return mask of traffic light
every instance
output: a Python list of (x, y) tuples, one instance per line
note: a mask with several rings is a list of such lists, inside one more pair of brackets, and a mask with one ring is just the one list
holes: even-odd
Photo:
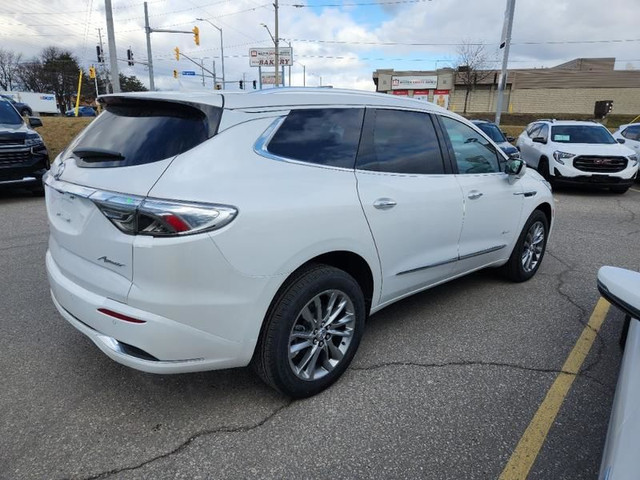
[(95, 79), (96, 77), (96, 70), (94, 66), (90, 66), (89, 69), (89, 75), (90, 79)]
[(253, 89), (256, 89), (257, 87), (257, 81), (255, 80), (253, 80)]
[(130, 47), (127, 51), (127, 56), (128, 62), (127, 62), (129, 66), (134, 66), (135, 64), (132, 50)]
[(177, 79), (178, 77), (178, 72), (175, 68), (173, 71), (173, 77)]
[(193, 27), (192, 31), (194, 35), (194, 40), (195, 44), (199, 46), (200, 44), (199, 29), (196, 25), (195, 27)]
[(240, 89), (244, 89), (244, 84), (243, 80), (240, 80), (239, 83), (239, 87)]
[(602, 101), (596, 101), (594, 109), (594, 117), (597, 119), (603, 119), (609, 114), (610, 114), (613, 109), (613, 100), (606, 100)]
[(104, 63), (104, 58), (102, 49), (100, 45), (97, 45), (96, 47), (97, 59), (98, 63)]
[(175, 55), (176, 60), (179, 61), (180, 59), (180, 52), (179, 47), (175, 47), (174, 49)]

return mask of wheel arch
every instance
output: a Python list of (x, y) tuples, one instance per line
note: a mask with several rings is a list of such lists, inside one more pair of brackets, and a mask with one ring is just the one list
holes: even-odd
[(535, 210), (539, 210), (544, 214), (547, 219), (547, 220), (549, 227), (551, 226), (552, 222), (553, 211), (551, 206), (549, 203), (545, 202), (538, 205)]

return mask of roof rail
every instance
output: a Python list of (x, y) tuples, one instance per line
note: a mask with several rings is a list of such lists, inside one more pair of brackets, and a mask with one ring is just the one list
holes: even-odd
[(544, 118), (543, 119), (539, 119), (536, 121), (545, 121), (553, 123), (557, 120), (556, 119), (552, 119)]

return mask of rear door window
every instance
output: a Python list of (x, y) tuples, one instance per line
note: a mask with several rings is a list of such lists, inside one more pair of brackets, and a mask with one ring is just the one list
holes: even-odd
[(357, 169), (364, 170), (404, 174), (441, 174), (445, 173), (442, 154), (434, 126), (430, 115), (421, 112), (381, 109), (368, 109), (365, 125), (365, 134), (357, 162)]
[(322, 165), (346, 168), (354, 168), (355, 160), (359, 142), (363, 119), (364, 109), (358, 108), (328, 108), (326, 109), (308, 109), (292, 110), (271, 139), (267, 148), (270, 153), (277, 156)]
[(146, 164), (169, 158), (187, 151), (205, 141), (215, 133), (220, 118), (221, 110), (215, 107), (205, 106), (201, 109), (186, 104), (152, 101), (134, 101), (112, 105), (108, 104), (105, 109), (68, 147), (67, 152), (76, 156), (78, 167), (119, 167)]

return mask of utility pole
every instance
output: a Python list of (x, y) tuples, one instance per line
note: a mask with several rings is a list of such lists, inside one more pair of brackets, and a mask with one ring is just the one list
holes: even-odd
[[(204, 67), (204, 59), (202, 58), (201, 57), (200, 62), (201, 70), (202, 84), (203, 88), (205, 86)], [(215, 79), (214, 77), (214, 81), (215, 83)], [(215, 66), (214, 67), (215, 69)]]
[(150, 35), (151, 33), (151, 29), (149, 25), (149, 21), (148, 12), (147, 2), (144, 2), (145, 29), (147, 46), (148, 68), (149, 74), (150, 92), (155, 90), (153, 66), (151, 44), (151, 39)]
[(275, 12), (275, 36), (274, 40), (275, 48), (275, 86), (279, 87), (279, 44), (279, 38), (278, 15), (278, 0), (275, 0), (274, 6)]
[(109, 78), (109, 74), (104, 61), (104, 47), (101, 32), (101, 28), (97, 28), (99, 37), (100, 51), (101, 53), (98, 58), (100, 67), (105, 78), (105, 93), (108, 93), (107, 86), (110, 82)]
[(502, 67), (498, 88), (496, 106), (496, 110), (495, 123), (499, 126), (501, 117), (503, 103), (504, 93), (507, 81), (507, 72), (508, 60), (511, 38), (515, 6), (515, 0), (507, 0), (507, 4), (506, 8), (501, 41), (500, 48), (504, 48)]
[[(108, 42), (109, 48), (110, 64), (112, 80), (112, 85), (113, 93), (119, 93), (120, 89), (119, 74), (117, 62), (117, 56), (114, 29), (111, 0), (105, 0), (105, 6), (107, 29)], [(146, 1), (145, 3), (145, 12), (146, 10)]]

